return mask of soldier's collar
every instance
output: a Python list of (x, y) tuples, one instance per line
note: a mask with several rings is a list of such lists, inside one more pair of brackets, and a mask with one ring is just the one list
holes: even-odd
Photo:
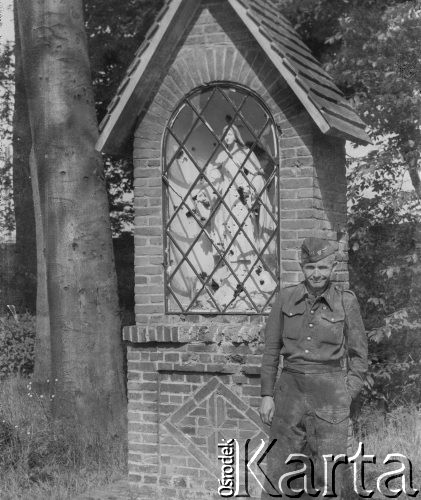
[[(317, 298), (325, 301), (331, 310), (333, 310), (335, 289), (331, 281), (327, 289)], [(305, 284), (305, 282), (301, 282), (298, 286), (294, 299), (295, 305), (302, 301), (310, 295), (308, 290)]]

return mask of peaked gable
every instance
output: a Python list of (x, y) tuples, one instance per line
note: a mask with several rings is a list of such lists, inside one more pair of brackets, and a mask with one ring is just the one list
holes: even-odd
[[(347, 102), (345, 97), (299, 37), (289, 21), (281, 14), (272, 0), (224, 0), (228, 2), (283, 78), (301, 102), (321, 131), (326, 134), (338, 136), (363, 144), (369, 143), (370, 139), (365, 131), (365, 125)], [(151, 90), (159, 79), (163, 68), (170, 57), (171, 49), (177, 46), (189, 26), (189, 23), (201, 7), (201, 2), (197, 0), (166, 0), (154, 23), (148, 32), (114, 97), (100, 126), (101, 133), (96, 146), (99, 151), (114, 153), (120, 151), (132, 131), (140, 112), (149, 99)], [(134, 113), (134, 108), (140, 111)]]

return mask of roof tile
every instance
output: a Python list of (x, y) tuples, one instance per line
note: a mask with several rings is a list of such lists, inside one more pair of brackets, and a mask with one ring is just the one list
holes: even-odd
[(119, 86), (117, 90), (117, 95), (121, 95), (125, 88), (126, 88), (130, 81), (130, 77), (126, 75), (126, 76), (123, 80)]
[(294, 29), (291, 23), (279, 12), (278, 5), (270, 0), (244, 0), (240, 2), (246, 10), (247, 15), (259, 29), (259, 33), (271, 42), (271, 47), (277, 55), (281, 57), (283, 66), (291, 75), (295, 77), (295, 81), (306, 94), (308, 98), (319, 111), (333, 130), (340, 132), (342, 127), (345, 135), (351, 136), (353, 131), (360, 130), (354, 137), (361, 142), (368, 142), (368, 136), (364, 133), (365, 125), (346, 100), (343, 94), (334, 83), (331, 77), (314, 57)]
[(127, 75), (130, 75), (136, 70), (140, 63), (140, 58), (138, 57), (136, 57), (130, 65), (128, 69), (127, 70)]
[(162, 8), (159, 12), (155, 20), (155, 22), (156, 24), (160, 22), (168, 10), (169, 8), (169, 2), (166, 2)]
[(136, 51), (135, 56), (139, 58), (140, 58), (141, 55), (146, 51), (150, 44), (150, 42), (149, 40), (145, 40), (140, 46), (138, 50)]
[(147, 40), (150, 40), (157, 31), (159, 27), (159, 22), (155, 22), (147, 32), (145, 36), (146, 41)]

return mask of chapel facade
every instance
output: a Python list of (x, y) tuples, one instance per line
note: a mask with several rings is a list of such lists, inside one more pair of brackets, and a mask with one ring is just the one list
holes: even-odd
[[(263, 346), (263, 327), (273, 298), (280, 286), (300, 282), (299, 249), (304, 237), (321, 235), (339, 244), (341, 260), (335, 280), (345, 287), (347, 282), (345, 139), (365, 145), (369, 140), (362, 121), (283, 15), (276, 0), (167, 0), (135, 57), (103, 121), (97, 150), (119, 155), (131, 148), (134, 166), (136, 324), (124, 329), (123, 335), (128, 347), (129, 447), (129, 475), (131, 484), (141, 498), (218, 499), (221, 475), (220, 446), (233, 438), (240, 444), (239, 457), (252, 452), (267, 435), (258, 415), (261, 357)], [(260, 498), (260, 485), (252, 478), (247, 488), (251, 498)], [(239, 488), (245, 489), (243, 470)]]

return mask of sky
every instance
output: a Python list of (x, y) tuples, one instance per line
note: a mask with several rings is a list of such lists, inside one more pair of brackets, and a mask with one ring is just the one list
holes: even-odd
[(13, 14), (13, 2), (10, 0), (0, 0), (0, 45), (10, 40), (14, 39)]

